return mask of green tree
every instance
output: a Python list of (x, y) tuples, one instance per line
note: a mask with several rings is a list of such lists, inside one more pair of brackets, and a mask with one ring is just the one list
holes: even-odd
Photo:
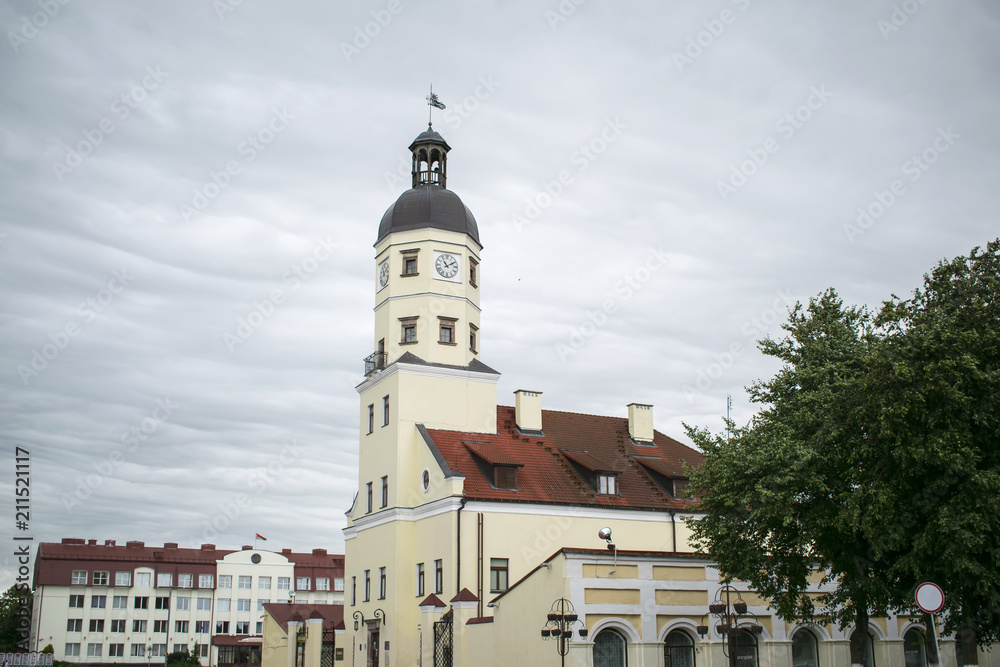
[(189, 650), (187, 649), (170, 653), (166, 657), (166, 665), (176, 667), (186, 667), (191, 666), (196, 667), (199, 665), (198, 654), (198, 646), (196, 643), (193, 648)]
[(27, 650), (27, 627), (26, 623), (30, 623), (31, 616), (32, 594), (30, 588), (13, 585), (0, 598), (0, 651), (6, 652)]
[[(1000, 467), (998, 463), (1000, 379), (1000, 294), (997, 272), (1000, 243), (994, 241), (984, 250), (939, 265), (908, 301), (892, 297), (875, 316), (864, 308), (846, 307), (832, 289), (791, 311), (783, 339), (760, 341), (761, 351), (784, 362), (775, 377), (749, 387), (751, 401), (763, 406), (746, 427), (727, 424), (729, 435), (688, 427), (688, 433), (707, 457), (703, 468), (692, 473), (692, 486), (700, 496), (705, 518), (691, 523), (695, 544), (718, 561), (723, 578), (743, 580), (771, 600), (776, 613), (787, 620), (819, 616), (867, 630), (869, 616), (912, 609), (915, 585), (931, 579), (945, 589), (947, 629), (972, 628), (980, 644), (998, 639), (1000, 600)], [(805, 595), (811, 569), (823, 569), (834, 592), (816, 598)], [(851, 647), (852, 663), (863, 663), (866, 635), (857, 632)]]

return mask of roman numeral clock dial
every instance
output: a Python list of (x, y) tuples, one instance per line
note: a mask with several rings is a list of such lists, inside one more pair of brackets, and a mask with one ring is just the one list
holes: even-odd
[(443, 279), (453, 281), (459, 273), (460, 267), (459, 258), (449, 253), (437, 253), (434, 264), (436, 273)]

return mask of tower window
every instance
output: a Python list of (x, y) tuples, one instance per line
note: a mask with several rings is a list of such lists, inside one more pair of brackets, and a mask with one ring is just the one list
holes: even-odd
[(455, 345), (455, 326), (456, 318), (445, 317), (439, 316), (440, 328), (439, 343), (444, 344)]
[(478, 344), (478, 327), (475, 325), (470, 323), (470, 350), (474, 353), (478, 353), (477, 342)]
[(469, 262), (470, 270), (470, 283), (472, 287), (477, 287), (478, 277), (478, 263), (474, 260), (470, 258)]
[(413, 344), (417, 342), (417, 323), (418, 317), (407, 317), (405, 318), (400, 318), (401, 328), (401, 337), (400, 344)]
[(411, 249), (401, 251), (403, 258), (402, 266), (403, 270), (402, 277), (418, 275), (418, 267), (417, 254), (420, 249)]

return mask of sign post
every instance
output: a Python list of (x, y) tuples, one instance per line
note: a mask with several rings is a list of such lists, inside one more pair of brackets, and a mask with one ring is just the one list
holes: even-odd
[(927, 582), (919, 585), (916, 590), (915, 599), (917, 606), (929, 616), (932, 628), (932, 636), (934, 641), (935, 657), (940, 665), (940, 656), (934, 614), (940, 611), (944, 605), (944, 595), (942, 589), (936, 584)]

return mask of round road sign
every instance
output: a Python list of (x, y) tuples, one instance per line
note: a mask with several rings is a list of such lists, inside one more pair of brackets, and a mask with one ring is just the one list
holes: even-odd
[(928, 582), (919, 585), (916, 590), (916, 603), (919, 608), (927, 613), (937, 613), (944, 607), (944, 595), (942, 589), (936, 584)]

